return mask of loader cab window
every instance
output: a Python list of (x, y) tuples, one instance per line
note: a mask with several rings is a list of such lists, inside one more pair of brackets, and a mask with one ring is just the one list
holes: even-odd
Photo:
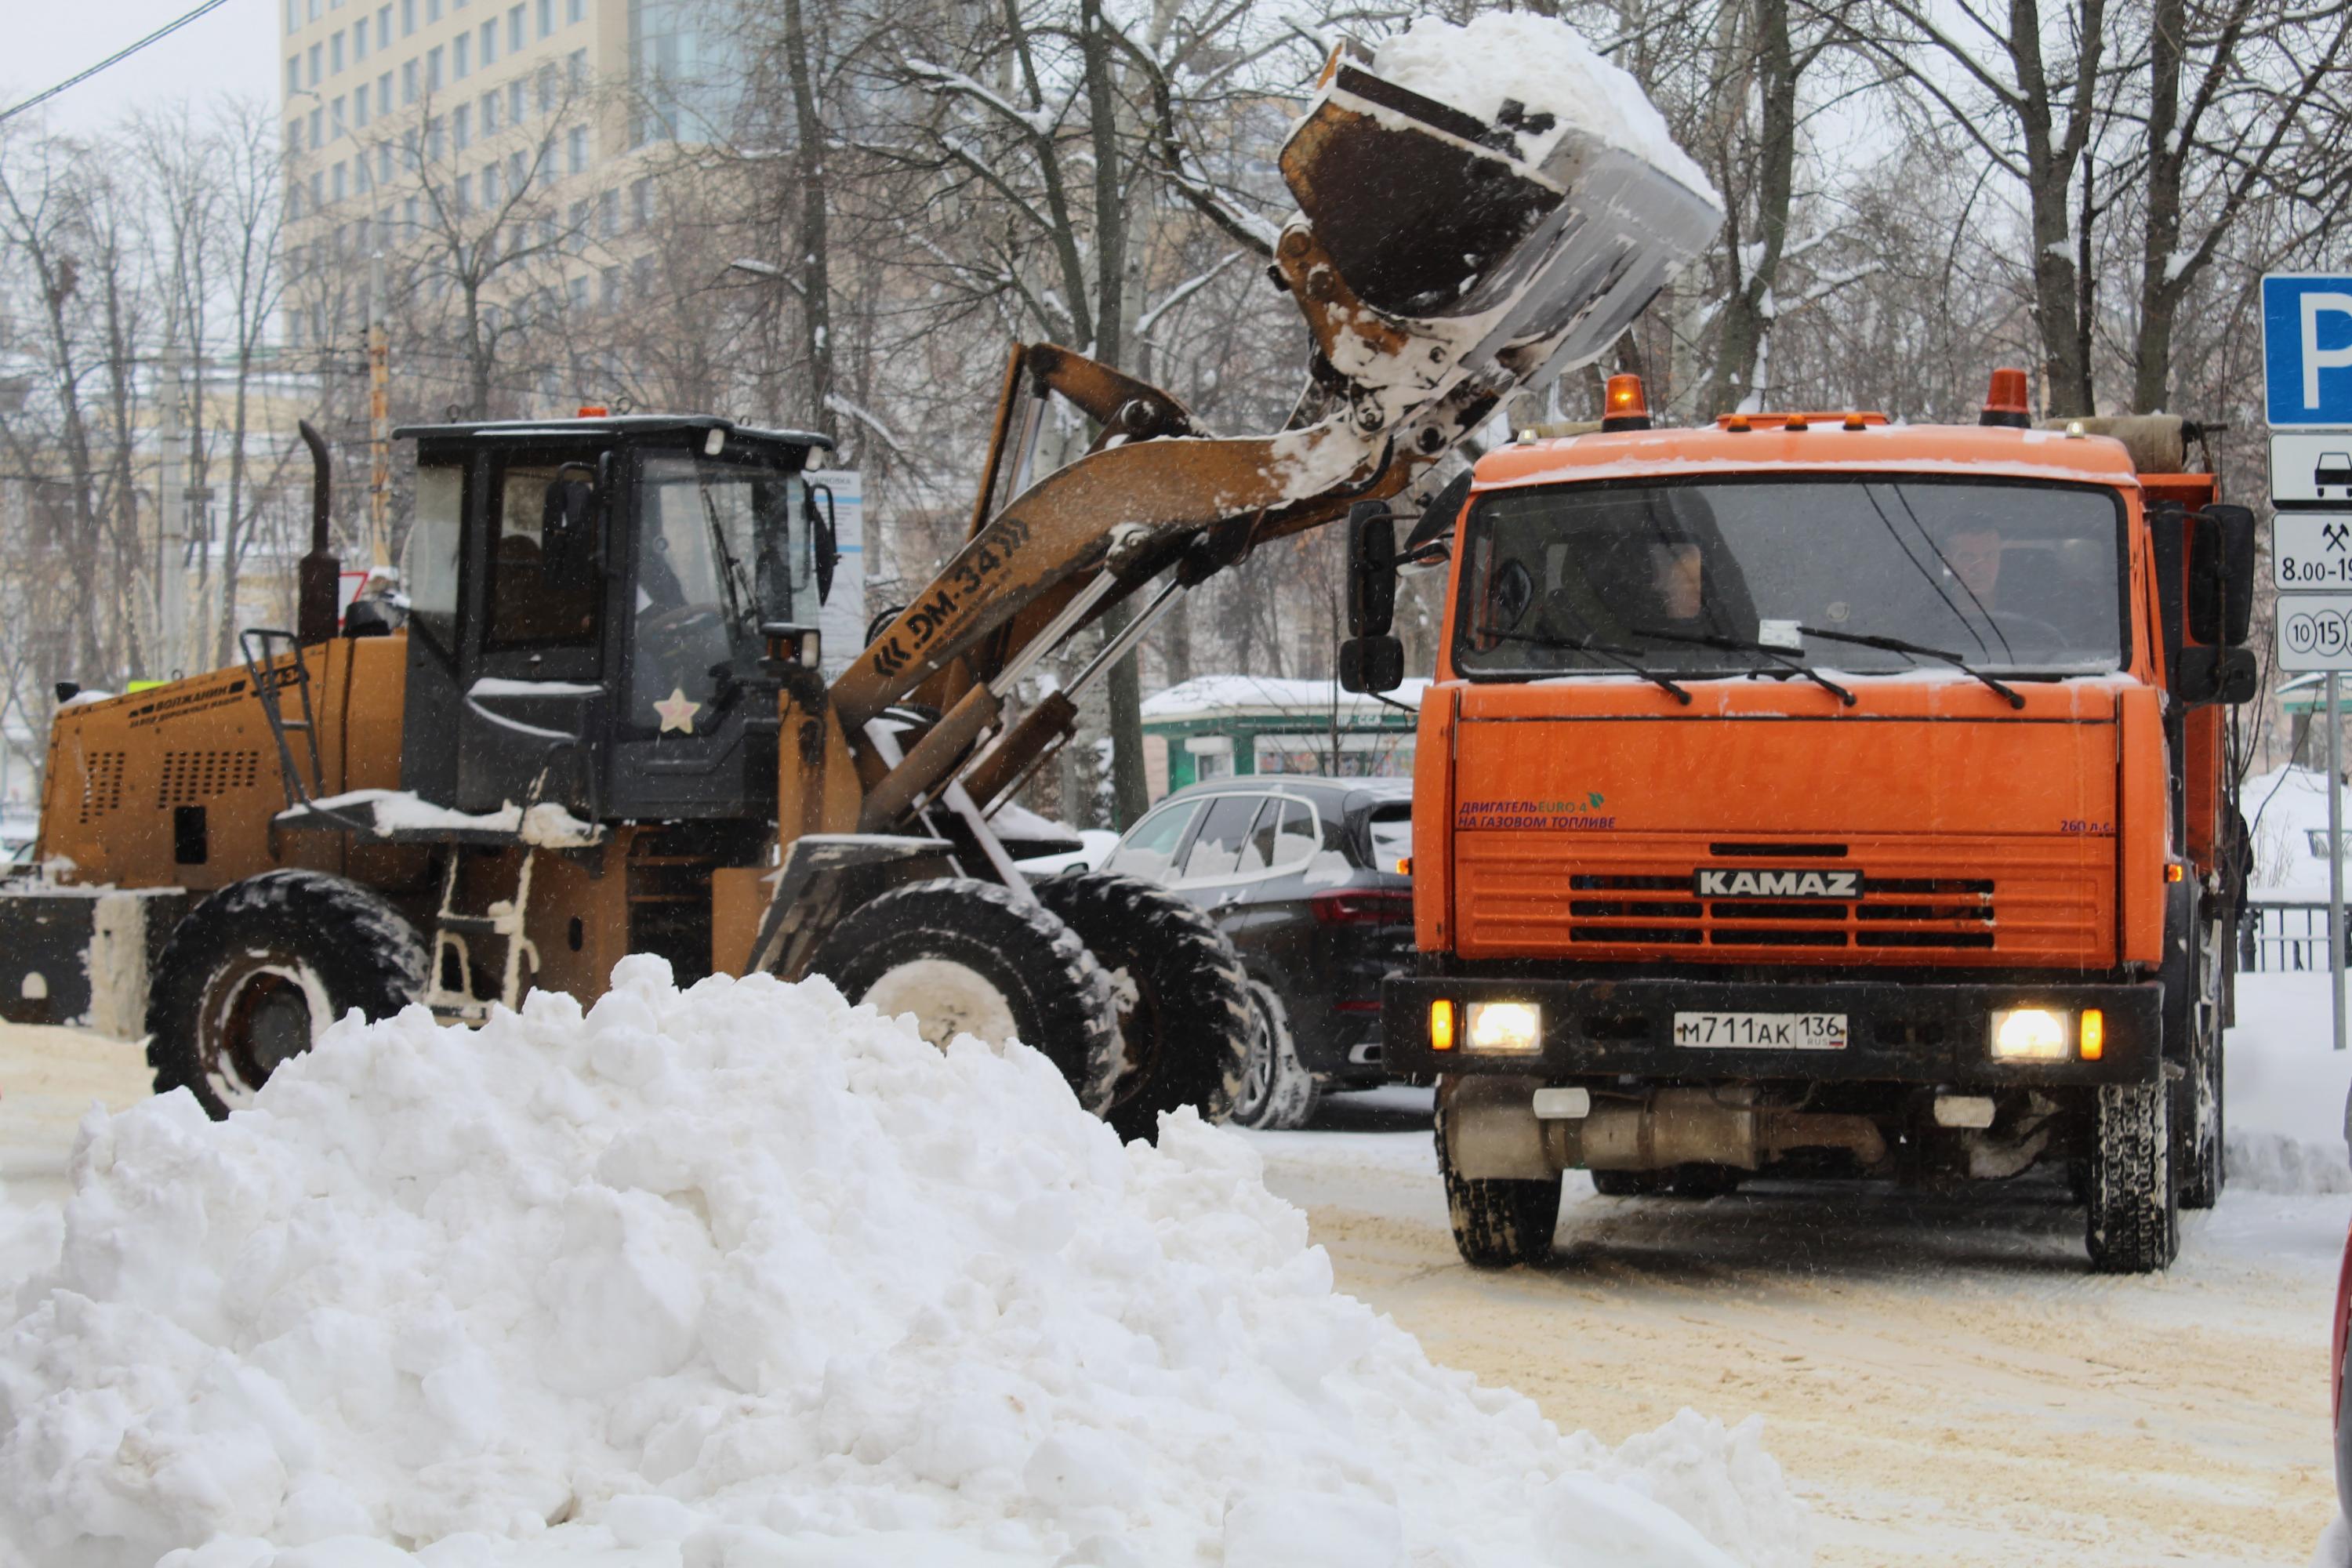
[(595, 494), (596, 469), (590, 452), (567, 460), (551, 458), (508, 464), (492, 488), (486, 647), (593, 647), (596, 639), (603, 589), (597, 536), (603, 521), (602, 499)]
[(457, 613), (465, 479), (462, 463), (419, 463), (416, 472), (413, 521), (406, 543), (404, 577), (409, 591), (411, 622), (422, 627), (445, 651), (455, 648)]
[[(1589, 483), (1498, 492), (1480, 500), (1467, 524), (1454, 657), (1472, 679), (1623, 674), (1631, 666), (1682, 677), (1770, 674), (1793, 661), (1871, 676), (1946, 668), (1929, 658), (1845, 639), (1891, 637), (1953, 655), (1979, 668), (2031, 678), (2113, 672), (2128, 661), (2124, 500), (2107, 486), (1948, 479), (1909, 475), (1805, 476), (1686, 483)], [(1707, 638), (1769, 643), (1779, 656), (1705, 645)]]
[(623, 714), (629, 729), (653, 735), (701, 732), (734, 699), (739, 681), (753, 675), (765, 648), (757, 630), (763, 621), (814, 623), (819, 606), (813, 551), (800, 478), (761, 461), (663, 452), (645, 458), (634, 551), (632, 665)]

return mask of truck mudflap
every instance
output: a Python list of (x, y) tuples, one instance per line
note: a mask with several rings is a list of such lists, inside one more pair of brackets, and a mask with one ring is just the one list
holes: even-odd
[[(1853, 982), (1768, 983), (1670, 976), (1599, 979), (1396, 975), (1382, 986), (1382, 1035), (1389, 1076), (1427, 1083), (1439, 1075), (1507, 1074), (1551, 1080), (1622, 1074), (1644, 1079), (1874, 1081), (1964, 1088), (2147, 1082), (2161, 1073), (2161, 986), (2158, 982), (2084, 984)], [(1993, 1014), (2026, 1007), (2058, 1015), (2064, 1057), (1995, 1058), (1991, 1047)], [(1482, 1048), (1471, 1039), (1470, 1008), (1496, 1002), (1535, 1006), (1533, 1033), (1521, 1048)], [(1450, 1001), (1454, 1019), (1453, 1046), (1440, 1050), (1432, 1044), (1432, 1004)], [(2086, 1060), (2080, 1020), (2094, 1008), (2101, 1015), (2102, 1037)]]
[(185, 889), (74, 889), (36, 883), (31, 888), (0, 887), (0, 1019), (13, 1024), (83, 1026), (121, 1039), (143, 1036), (149, 981), (156, 960), (190, 901)]

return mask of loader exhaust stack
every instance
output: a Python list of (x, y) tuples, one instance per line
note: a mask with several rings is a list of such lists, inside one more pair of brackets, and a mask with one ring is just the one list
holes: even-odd
[(333, 640), (338, 634), (341, 566), (339, 557), (332, 553), (330, 525), (331, 463), (326, 443), (318, 429), (306, 419), (298, 421), (299, 433), (310, 452), (314, 468), (312, 493), (312, 531), (310, 550), (299, 563), (297, 636), (299, 643), (308, 646)]

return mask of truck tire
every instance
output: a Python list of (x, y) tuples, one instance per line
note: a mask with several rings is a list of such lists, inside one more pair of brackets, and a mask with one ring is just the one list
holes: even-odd
[(1460, 1255), (1473, 1268), (1494, 1268), (1544, 1260), (1551, 1252), (1560, 1207), (1561, 1184), (1558, 1175), (1547, 1180), (1466, 1178), (1455, 1173), (1446, 1147), (1446, 1113), (1441, 1109), (1435, 1120), (1435, 1152), (1445, 1192), (1451, 1228)]
[(1160, 1113), (1190, 1104), (1208, 1121), (1226, 1121), (1243, 1086), (1254, 1026), (1246, 974), (1230, 942), (1203, 910), (1139, 879), (1101, 872), (1077, 872), (1047, 879), (1036, 886), (1042, 902), (1076, 933), (1109, 976), (1118, 1005), (1118, 1065), (1106, 1117), (1123, 1141), (1156, 1137)]
[(2104, 1085), (2097, 1091), (2085, 1241), (2094, 1268), (2102, 1273), (2146, 1273), (2168, 1268), (2177, 1253), (2179, 1208), (2170, 1122), (2172, 1097), (2166, 1083)]
[(850, 912), (827, 933), (811, 958), (810, 971), (828, 976), (852, 1003), (871, 1003), (886, 1016), (912, 1013), (924, 1037), (943, 1048), (959, 1034), (969, 1033), (994, 1047), (1014, 1037), (1052, 1059), (1086, 1109), (1099, 1116), (1108, 1108), (1119, 1058), (1111, 983), (1078, 935), (1055, 914), (999, 885), (970, 879), (946, 878), (916, 882), (887, 890)]
[(429, 969), (425, 949), (409, 923), (374, 891), (342, 878), (302, 869), (276, 869), (231, 884), (199, 903), (177, 926), (158, 959), (147, 1009), (148, 1055), (158, 1093), (187, 1088), (215, 1121), (247, 1104), (279, 1064), (309, 1048), (319, 1034), (354, 1007), (372, 1021), (394, 1016), (424, 995)]
[(2199, 923), (2190, 958), (2192, 990), (2185, 1013), (2189, 1044), (2180, 1061), (2181, 1075), (2171, 1082), (2171, 1113), (2180, 1206), (2185, 1209), (2210, 1210), (2217, 1202), (2225, 1181), (2226, 1142), (2222, 1100), (2222, 983), (2226, 967), (2219, 923)]
[(1321, 1092), (1315, 1076), (1298, 1061), (1288, 1022), (1287, 1010), (1277, 994), (1261, 981), (1250, 980), (1247, 986), (1252, 1013), (1252, 1027), (1244, 1081), (1230, 1118), (1237, 1125), (1262, 1130), (1296, 1130), (1311, 1121)]

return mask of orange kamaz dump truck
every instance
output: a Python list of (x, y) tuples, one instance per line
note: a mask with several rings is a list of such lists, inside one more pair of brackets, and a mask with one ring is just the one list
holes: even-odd
[[(2210, 1205), (2222, 1182), (2221, 1030), (2228, 1019), (2245, 854), (2228, 716), (2258, 685), (2248, 638), (2256, 566), (2252, 514), (2222, 502), (2202, 431), (2167, 416), (2031, 425), (2022, 372), (2001, 371), (1978, 426), (1897, 426), (1873, 413), (1734, 415), (1704, 428), (1653, 428), (1638, 381), (1612, 378), (1601, 425), (1565, 436), (1528, 430), (1431, 505), (1401, 549), (1405, 563), (1445, 561), (1451, 580), (1433, 685), (1422, 700), (1414, 807), (1417, 968), (1387, 982), (1382, 1013), (1389, 1071), (1438, 1088), (1437, 1145), (1458, 1247), (1481, 1266), (1542, 1257), (1552, 1244), (1562, 1171), (1585, 1168), (1605, 1194), (1724, 1192), (1751, 1174), (1996, 1180), (2057, 1164), (2086, 1208), (2090, 1258), (2106, 1271), (2163, 1268), (2177, 1251), (2179, 1207)], [(1387, 626), (1399, 552), (1391, 517), (1369, 504), (1350, 519), (1350, 630), (1342, 676), (1368, 689), (1393, 681), (1402, 658)]]

